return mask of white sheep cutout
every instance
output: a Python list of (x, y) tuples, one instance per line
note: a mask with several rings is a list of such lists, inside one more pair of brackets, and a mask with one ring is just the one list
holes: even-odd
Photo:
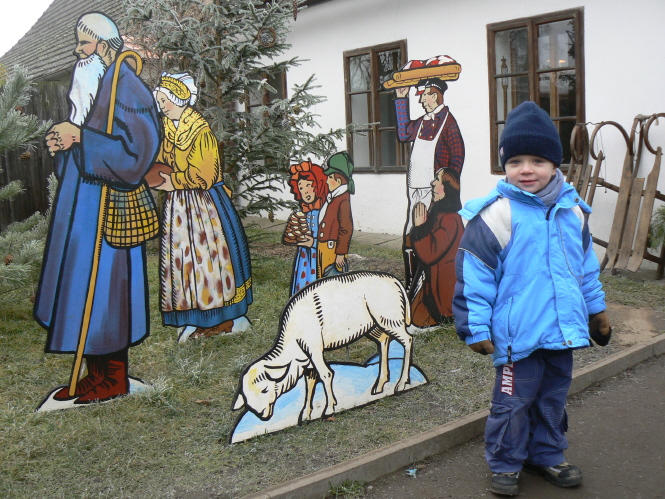
[(388, 273), (361, 271), (324, 278), (309, 285), (293, 296), (287, 304), (280, 319), (278, 335), (272, 349), (245, 369), (233, 408), (237, 410), (245, 406), (264, 421), (271, 418), (276, 400), (295, 385), (303, 373), (306, 378), (306, 392), (305, 403), (299, 418), (299, 422), (311, 419), (314, 389), (318, 379), (322, 381), (326, 397), (325, 416), (333, 415), (337, 403), (333, 390), (333, 374), (324, 358), (323, 353), (349, 344), (363, 336), (367, 336), (376, 342), (379, 348), (380, 362), (379, 375), (372, 389), (372, 394), (382, 393), (389, 378), (388, 365), (388, 346), (391, 339), (397, 340), (405, 349), (400, 378), (395, 386), (395, 393), (403, 391), (408, 383), (411, 361), (412, 339), (406, 328), (411, 322), (408, 297), (400, 281)]

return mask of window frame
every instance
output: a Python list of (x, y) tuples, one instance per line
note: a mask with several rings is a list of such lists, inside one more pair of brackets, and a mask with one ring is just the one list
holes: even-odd
[[(369, 166), (363, 166), (355, 165), (354, 173), (402, 173), (407, 171), (409, 152), (409, 145), (399, 141), (396, 124), (392, 127), (382, 127), (375, 121), (380, 109), (380, 92), (378, 80), (378, 74), (377, 53), (389, 50), (400, 49), (399, 67), (407, 63), (407, 42), (405, 38), (395, 41), (364, 47), (343, 52), (344, 84), (345, 118), (347, 127), (352, 124), (351, 95), (366, 93), (370, 94), (370, 103), (368, 110), (370, 124), (367, 131), (369, 138)], [(350, 91), (350, 58), (366, 54), (370, 56), (370, 85), (369, 92), (363, 91)], [(393, 129), (395, 132), (395, 139), (396, 157), (399, 164), (395, 165), (380, 166), (381, 154), (380, 132)], [(353, 159), (353, 134), (347, 130), (346, 137), (346, 148)]]
[[(575, 38), (575, 76), (576, 81), (575, 100), (575, 116), (560, 116), (552, 121), (575, 119), (574, 123), (585, 122), (585, 97), (584, 26), (583, 8), (575, 8), (501, 22), (486, 25), (487, 33), (490, 137), (490, 166), (491, 174), (505, 174), (498, 161), (498, 126), (506, 122), (497, 116), (498, 104), (496, 96), (500, 78), (521, 75), (525, 72), (507, 73), (502, 76), (496, 67), (496, 58), (495, 39), (498, 32), (519, 28), (527, 28), (527, 57), (528, 65), (527, 74), (529, 82), (529, 99), (537, 103), (540, 101), (540, 91), (538, 83), (538, 78), (540, 74), (552, 73), (554, 68), (538, 69), (538, 25), (573, 19), (575, 24), (574, 28)], [(556, 72), (570, 70), (570, 67), (556, 68)], [(569, 166), (567, 162), (560, 167), (565, 172)]]

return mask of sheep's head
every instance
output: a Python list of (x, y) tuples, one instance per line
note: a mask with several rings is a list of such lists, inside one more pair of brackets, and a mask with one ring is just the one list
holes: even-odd
[(273, 413), (275, 401), (281, 392), (279, 388), (281, 382), (288, 372), (289, 364), (282, 366), (277, 366), (267, 365), (264, 360), (259, 360), (248, 368), (244, 374), (241, 381), (241, 389), (233, 406), (233, 410), (238, 410), (245, 406), (263, 420), (269, 420)]

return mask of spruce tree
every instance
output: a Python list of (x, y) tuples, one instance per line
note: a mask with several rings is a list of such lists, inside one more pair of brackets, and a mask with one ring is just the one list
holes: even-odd
[[(0, 233), (0, 298), (4, 300), (7, 294), (13, 292), (22, 293), (25, 287), (34, 284), (39, 272), (45, 237), (48, 226), (48, 212), (45, 216), (37, 212), (25, 220), (13, 223)], [(23, 149), (33, 149), (35, 140), (42, 137), (50, 124), (39, 120), (36, 116), (24, 113), (22, 108), (30, 102), (31, 85), (23, 68), (15, 67), (0, 89), (0, 160), (4, 161), (7, 152)], [(22, 193), (24, 189), (20, 181), (15, 180), (0, 188), (0, 201), (6, 203)], [(55, 193), (56, 183), (55, 177), (51, 175), (48, 186), (51, 204)]]
[[(270, 214), (278, 208), (293, 206), (293, 202), (281, 200), (275, 194), (283, 190), (289, 164), (309, 158), (321, 161), (335, 151), (335, 141), (343, 136), (344, 129), (331, 130), (322, 134), (312, 107), (326, 99), (313, 93), (316, 88), (313, 75), (303, 82), (292, 84), (288, 97), (282, 98), (273, 84), (289, 69), (301, 63), (300, 58), (281, 59), (288, 48), (287, 35), (301, 1), (213, 0), (125, 0), (126, 17), (119, 19), (124, 31), (131, 36), (131, 43), (143, 53), (147, 67), (156, 66), (159, 71), (178, 72), (186, 71), (194, 76), (200, 88), (200, 99), (196, 106), (208, 120), (220, 143), (225, 179), (234, 192), (233, 200), (242, 215), (262, 212)], [(245, 111), (248, 100), (254, 96), (260, 103), (249, 112)], [(149, 84), (156, 84), (155, 73)]]

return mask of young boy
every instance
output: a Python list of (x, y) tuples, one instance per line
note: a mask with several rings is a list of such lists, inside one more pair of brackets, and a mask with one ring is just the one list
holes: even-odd
[(557, 486), (572, 487), (582, 483), (581, 469), (565, 461), (567, 418), (565, 406), (572, 373), (572, 349), (590, 346), (589, 335), (601, 346), (609, 341), (611, 330), (605, 311), (604, 291), (598, 279), (599, 265), (593, 250), (587, 220), (591, 210), (565, 180), (558, 167), (562, 159), (562, 147), (557, 131), (548, 115), (533, 102), (524, 102), (509, 113), (499, 145), (500, 159), (507, 175), (487, 197), (470, 201), (460, 213), (468, 222), (457, 256), (456, 267), (457, 279), (453, 307), (458, 335), (475, 352), (492, 355), (496, 371), (496, 380), (485, 432), (486, 456), (492, 475), (490, 490), (501, 495), (517, 495), (519, 474), (523, 467), (540, 473)]

